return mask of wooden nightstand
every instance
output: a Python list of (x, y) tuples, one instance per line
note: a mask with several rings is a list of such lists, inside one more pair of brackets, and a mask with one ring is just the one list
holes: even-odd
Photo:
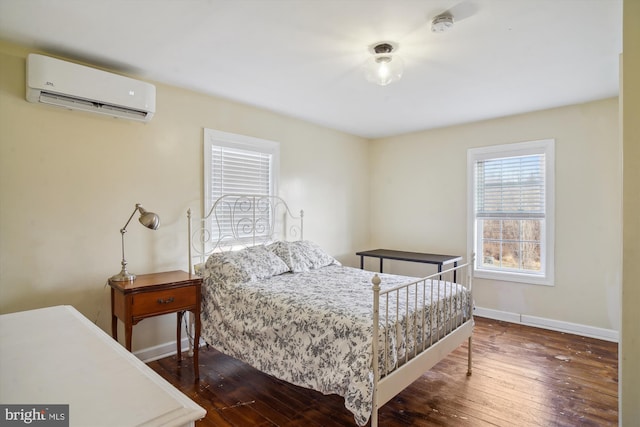
[(171, 313), (177, 313), (177, 358), (181, 361), (181, 327), (182, 319), (186, 311), (190, 311), (194, 314), (195, 322), (193, 357), (195, 381), (199, 379), (198, 352), (201, 325), (200, 320), (201, 290), (202, 278), (183, 271), (172, 271), (167, 272), (139, 275), (134, 282), (120, 282), (108, 280), (111, 288), (112, 334), (113, 338), (117, 341), (117, 319), (119, 318), (125, 324), (125, 338), (127, 350), (131, 351), (132, 335), (132, 327), (141, 320), (150, 317)]

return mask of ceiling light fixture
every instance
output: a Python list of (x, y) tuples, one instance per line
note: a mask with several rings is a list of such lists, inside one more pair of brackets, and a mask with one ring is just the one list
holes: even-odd
[(393, 53), (398, 47), (390, 42), (381, 42), (373, 45), (369, 49), (373, 56), (366, 62), (365, 69), (365, 78), (369, 81), (377, 84), (381, 86), (385, 86), (401, 78), (404, 70), (404, 65), (402, 60), (398, 55)]

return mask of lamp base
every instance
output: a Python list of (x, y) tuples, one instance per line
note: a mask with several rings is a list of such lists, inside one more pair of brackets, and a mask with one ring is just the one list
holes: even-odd
[(128, 281), (131, 282), (135, 281), (136, 277), (136, 275), (130, 273), (124, 269), (121, 272), (113, 276), (108, 280), (113, 281), (120, 282), (124, 282)]

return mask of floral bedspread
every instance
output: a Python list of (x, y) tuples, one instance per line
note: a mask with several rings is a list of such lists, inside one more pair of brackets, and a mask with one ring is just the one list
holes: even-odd
[[(372, 364), (373, 294), (371, 280), (373, 273), (336, 264), (303, 272), (278, 274), (265, 279), (222, 283), (206, 273), (203, 286), (202, 337), (213, 347), (226, 354), (241, 360), (266, 373), (291, 383), (329, 394), (334, 393), (344, 397), (346, 406), (353, 414), (358, 425), (365, 425), (371, 415), (373, 381)], [(395, 364), (414, 343), (401, 342), (402, 333), (395, 331), (379, 339), (388, 341), (386, 365)], [(380, 274), (383, 290), (416, 280), (410, 277)], [(401, 328), (397, 324), (412, 324), (401, 316), (393, 327), (381, 321), (381, 328)], [(443, 304), (438, 311), (440, 316), (452, 311)], [(405, 307), (400, 307), (399, 313), (405, 313)]]

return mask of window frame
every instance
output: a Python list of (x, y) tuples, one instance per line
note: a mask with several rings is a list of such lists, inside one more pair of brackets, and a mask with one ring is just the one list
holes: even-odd
[[(541, 140), (504, 144), (484, 147), (470, 148), (467, 153), (467, 190), (468, 222), (468, 256), (475, 252), (476, 258), (474, 265), (474, 277), (486, 279), (541, 285), (554, 286), (555, 272), (555, 139), (545, 139)], [(540, 244), (540, 255), (543, 268), (542, 274), (529, 274), (519, 271), (482, 268), (480, 262), (482, 255), (479, 236), (478, 223), (476, 216), (476, 176), (475, 172), (476, 162), (485, 160), (532, 155), (544, 154), (545, 162), (545, 213), (542, 225)], [(515, 217), (506, 219), (521, 219)]]
[(276, 196), (278, 191), (278, 183), (280, 156), (280, 145), (278, 142), (205, 128), (204, 133), (203, 156), (204, 178), (204, 196), (203, 200), (204, 216), (208, 216), (217, 198), (212, 197), (212, 190), (211, 186), (212, 182), (213, 167), (211, 159), (211, 154), (212, 146), (217, 146), (257, 152), (271, 155), (270, 168), (269, 196)]

